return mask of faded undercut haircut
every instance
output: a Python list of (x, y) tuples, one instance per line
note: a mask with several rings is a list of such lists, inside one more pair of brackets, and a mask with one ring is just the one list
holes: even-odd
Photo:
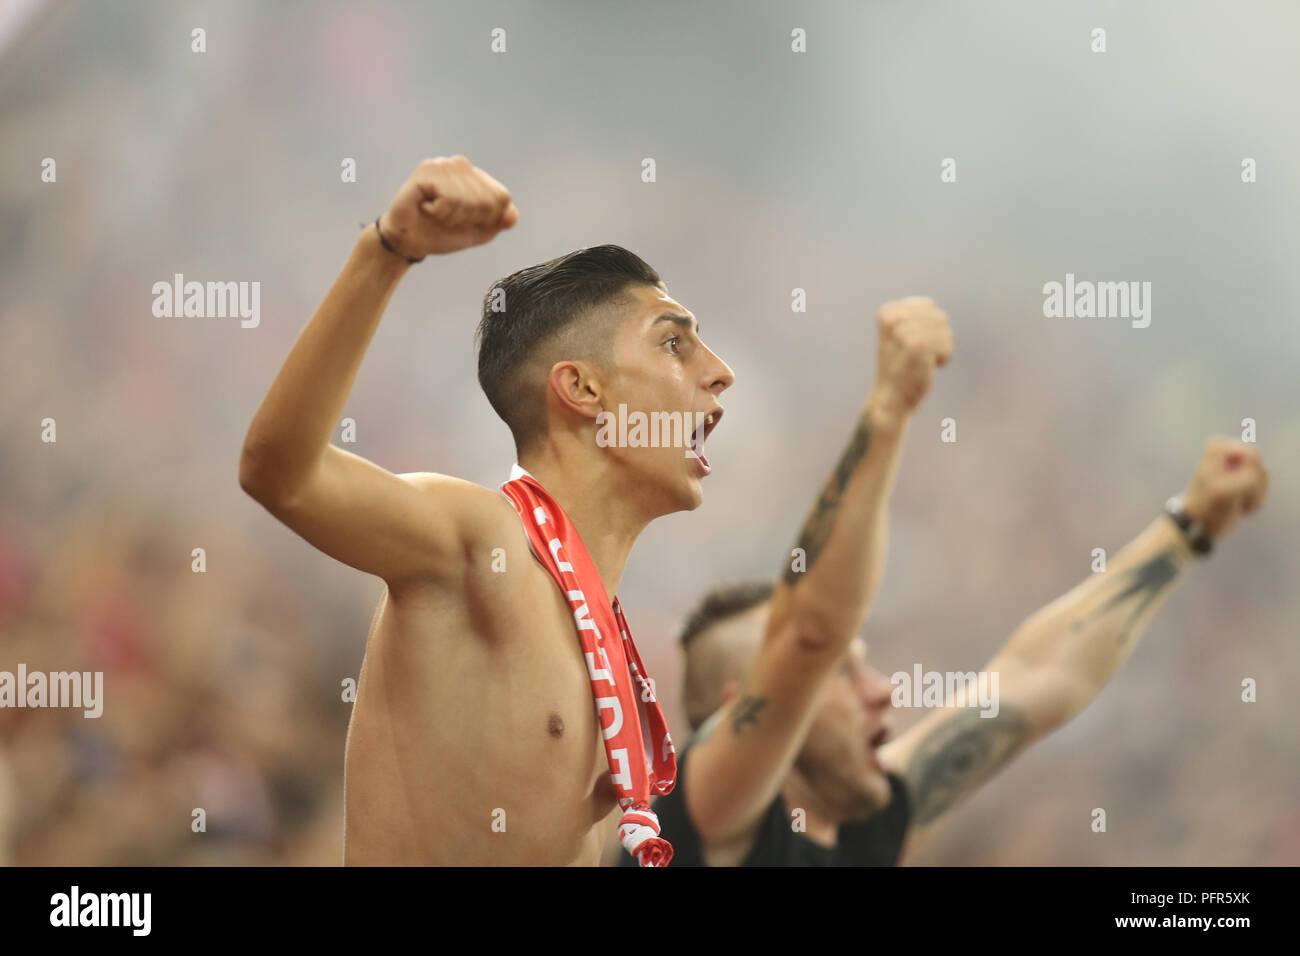
[(477, 327), (478, 379), (492, 407), (510, 428), (518, 453), (543, 436), (545, 425), (544, 378), (554, 363), (565, 358), (607, 360), (615, 322), (602, 329), (584, 321), (601, 313), (602, 308), (629, 301), (628, 288), (635, 285), (663, 285), (659, 274), (640, 257), (618, 245), (606, 244), (576, 251), (518, 271), (496, 282), (484, 297), (481, 321)]
[(712, 642), (699, 640), (710, 629), (769, 600), (776, 584), (772, 579), (749, 579), (719, 584), (706, 593), (688, 614), (679, 636), (679, 642), (685, 654), (683, 704), (692, 730), (696, 730), (717, 707), (719, 696), (726, 682), (742, 674), (748, 662), (735, 660), (734, 648), (710, 646)]

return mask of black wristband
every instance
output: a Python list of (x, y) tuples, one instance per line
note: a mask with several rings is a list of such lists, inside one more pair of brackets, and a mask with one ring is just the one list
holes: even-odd
[(380, 227), (380, 220), (381, 216), (377, 216), (374, 222), (375, 227), (381, 242), (385, 249), (397, 255), (402, 256), (408, 263), (414, 264), (421, 262), (426, 257), (413, 258), (404, 256), (393, 246), (389, 242), (384, 236)]
[(1165, 505), (1165, 512), (1178, 527), (1195, 554), (1200, 557), (1205, 557), (1212, 551), (1213, 540), (1207, 529), (1186, 512), (1183, 494), (1169, 498)]

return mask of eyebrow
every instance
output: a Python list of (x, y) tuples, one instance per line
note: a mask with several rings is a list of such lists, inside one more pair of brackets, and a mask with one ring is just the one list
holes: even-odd
[(699, 334), (700, 326), (698, 322), (693, 322), (692, 317), (672, 312), (664, 313), (655, 318), (652, 323), (652, 328), (659, 323), (665, 321), (671, 322), (675, 324), (685, 331), (691, 331), (698, 335)]

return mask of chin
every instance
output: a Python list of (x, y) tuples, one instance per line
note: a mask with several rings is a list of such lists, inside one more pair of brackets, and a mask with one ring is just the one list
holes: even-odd
[(694, 510), (702, 504), (704, 499), (704, 475), (700, 474), (693, 459), (689, 464), (685, 477), (686, 494), (689, 498), (689, 504), (685, 506), (684, 510)]
[(651, 506), (653, 516), (661, 517), (680, 512), (697, 510), (703, 501), (703, 494), (697, 483), (693, 486), (685, 486), (678, 481), (666, 487), (660, 486)]
[(700, 507), (704, 500), (704, 494), (701, 482), (697, 479), (692, 479), (686, 496), (688, 503), (684, 505), (682, 510), (693, 511)]
[(679, 477), (675, 476), (667, 491), (670, 506), (667, 513), (673, 513), (681, 511), (694, 511), (700, 507), (704, 499), (704, 494), (700, 478), (693, 476), (686, 476), (684, 480)]
[(852, 798), (851, 819), (862, 819), (882, 810), (892, 801), (892, 789), (886, 773), (882, 770), (869, 768), (855, 783), (852, 789)]
[(881, 810), (890, 803), (892, 798), (892, 789), (887, 774), (881, 771), (871, 772), (869, 780), (869, 788), (875, 799), (875, 810)]
[(697, 491), (693, 494), (687, 493), (675, 494), (671, 500), (670, 506), (663, 511), (662, 515), (684, 512), (690, 512), (698, 509), (703, 502), (703, 494)]

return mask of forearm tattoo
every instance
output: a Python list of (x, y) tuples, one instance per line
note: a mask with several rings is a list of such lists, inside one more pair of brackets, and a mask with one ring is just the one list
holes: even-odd
[(934, 728), (917, 746), (906, 767), (905, 776), (912, 802), (912, 823), (920, 825), (935, 819), (980, 786), (1020, 751), (1032, 735), (1031, 728), (1021, 711), (1003, 704), (996, 718), (981, 717), (978, 709), (961, 709)]
[(756, 723), (758, 713), (766, 704), (766, 700), (760, 697), (745, 695), (738, 700), (732, 712), (732, 730), (737, 735), (741, 735), (747, 725)]
[(864, 414), (859, 420), (857, 426), (834, 471), (825, 484), (818, 500), (806, 520), (796, 546), (803, 550), (805, 556), (804, 572), (798, 571), (788, 562), (784, 575), (785, 584), (792, 585), (798, 581), (800, 574), (811, 569), (830, 535), (839, 506), (850, 479), (867, 452), (870, 443), (871, 433), (868, 415)]
[(1182, 562), (1172, 548), (1155, 555), (1136, 567), (1125, 572), (1119, 577), (1115, 592), (1098, 607), (1077, 619), (1071, 625), (1077, 631), (1098, 617), (1131, 598), (1136, 598), (1133, 609), (1119, 631), (1117, 643), (1122, 645), (1132, 635), (1136, 623), (1142, 619), (1143, 614), (1151, 603), (1172, 584), (1181, 569)]

